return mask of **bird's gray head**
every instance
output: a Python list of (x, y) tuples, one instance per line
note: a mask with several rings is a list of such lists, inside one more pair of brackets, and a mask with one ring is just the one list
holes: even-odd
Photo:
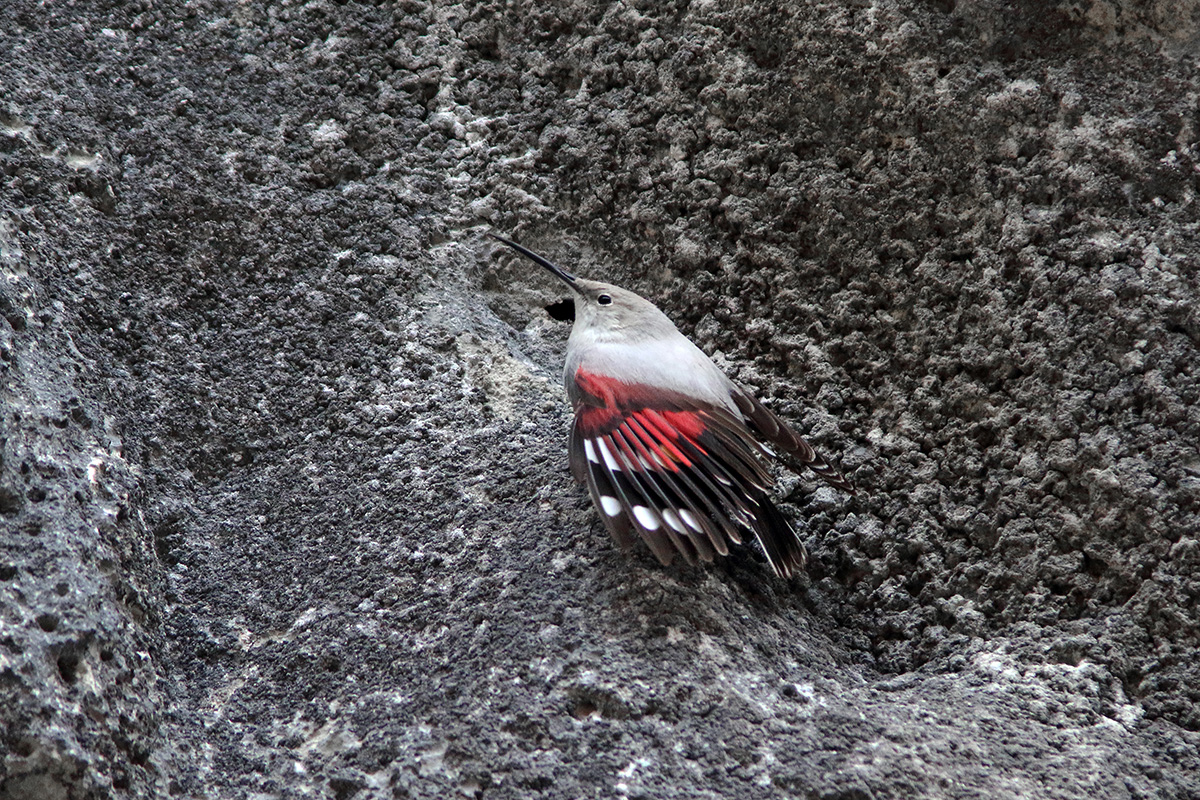
[(649, 301), (635, 293), (614, 285), (577, 277), (547, 259), (508, 239), (489, 233), (491, 237), (507, 245), (546, 269), (566, 284), (575, 294), (575, 320), (571, 338), (593, 342), (617, 341), (628, 343), (649, 339), (678, 335), (676, 327), (660, 310)]

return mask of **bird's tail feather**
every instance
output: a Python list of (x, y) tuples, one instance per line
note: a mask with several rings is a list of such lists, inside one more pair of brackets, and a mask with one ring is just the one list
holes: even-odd
[(756, 536), (774, 571), (782, 577), (787, 578), (804, 569), (807, 562), (807, 550), (791, 525), (765, 494), (756, 498), (759, 514), (754, 527)]

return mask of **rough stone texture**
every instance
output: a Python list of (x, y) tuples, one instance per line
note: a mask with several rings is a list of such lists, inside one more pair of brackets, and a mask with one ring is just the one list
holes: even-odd
[[(0, 15), (0, 798), (895, 797), (1200, 798), (1200, 214), (1200, 5), (1194, 2), (834, 3), (486, 3), (48, 3), (8, 0)], [(840, 461), (865, 490), (856, 501), (790, 478), (783, 508), (805, 526), (811, 574), (782, 583), (749, 551), (708, 569), (662, 568), (643, 551), (617, 552), (565, 470), (566, 409), (557, 377), (566, 327), (547, 318), (552, 282), (480, 236), (489, 227), (515, 235), (587, 276), (608, 278), (652, 296), (707, 350)]]

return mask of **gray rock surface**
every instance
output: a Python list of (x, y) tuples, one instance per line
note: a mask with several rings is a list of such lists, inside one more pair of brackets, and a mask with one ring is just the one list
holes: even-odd
[[(1013, 798), (1200, 798), (1200, 214), (1200, 6), (1195, 2), (845, 2), (543, 3), (117, 3), (0, 3), (0, 799), (33, 798)], [(554, 284), (480, 235), (506, 231), (587, 276), (609, 279), (649, 295), (722, 364), (840, 461), (864, 491), (854, 500), (791, 478), (782, 507), (805, 528), (810, 574), (781, 582), (752, 551), (708, 568), (660, 567), (645, 551), (618, 552), (566, 471), (567, 410), (557, 375), (567, 326), (548, 317)]]

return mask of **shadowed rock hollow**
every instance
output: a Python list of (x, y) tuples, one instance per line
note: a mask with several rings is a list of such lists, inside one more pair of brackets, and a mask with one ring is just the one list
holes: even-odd
[[(1200, 798), (1200, 382), (1198, 7), (1195, 3), (989, 3), (587, 3), (37, 4), (0, 4), (0, 773), (0, 798), (891, 797)], [(558, 376), (567, 327), (546, 315), (559, 288), (481, 235), (504, 231), (585, 276), (613, 281), (649, 296), (722, 365), (839, 462), (863, 490), (855, 500), (790, 477), (780, 506), (800, 525), (812, 559), (807, 576), (781, 582), (752, 550), (707, 568), (660, 567), (644, 549), (618, 552), (566, 471), (567, 409)]]

